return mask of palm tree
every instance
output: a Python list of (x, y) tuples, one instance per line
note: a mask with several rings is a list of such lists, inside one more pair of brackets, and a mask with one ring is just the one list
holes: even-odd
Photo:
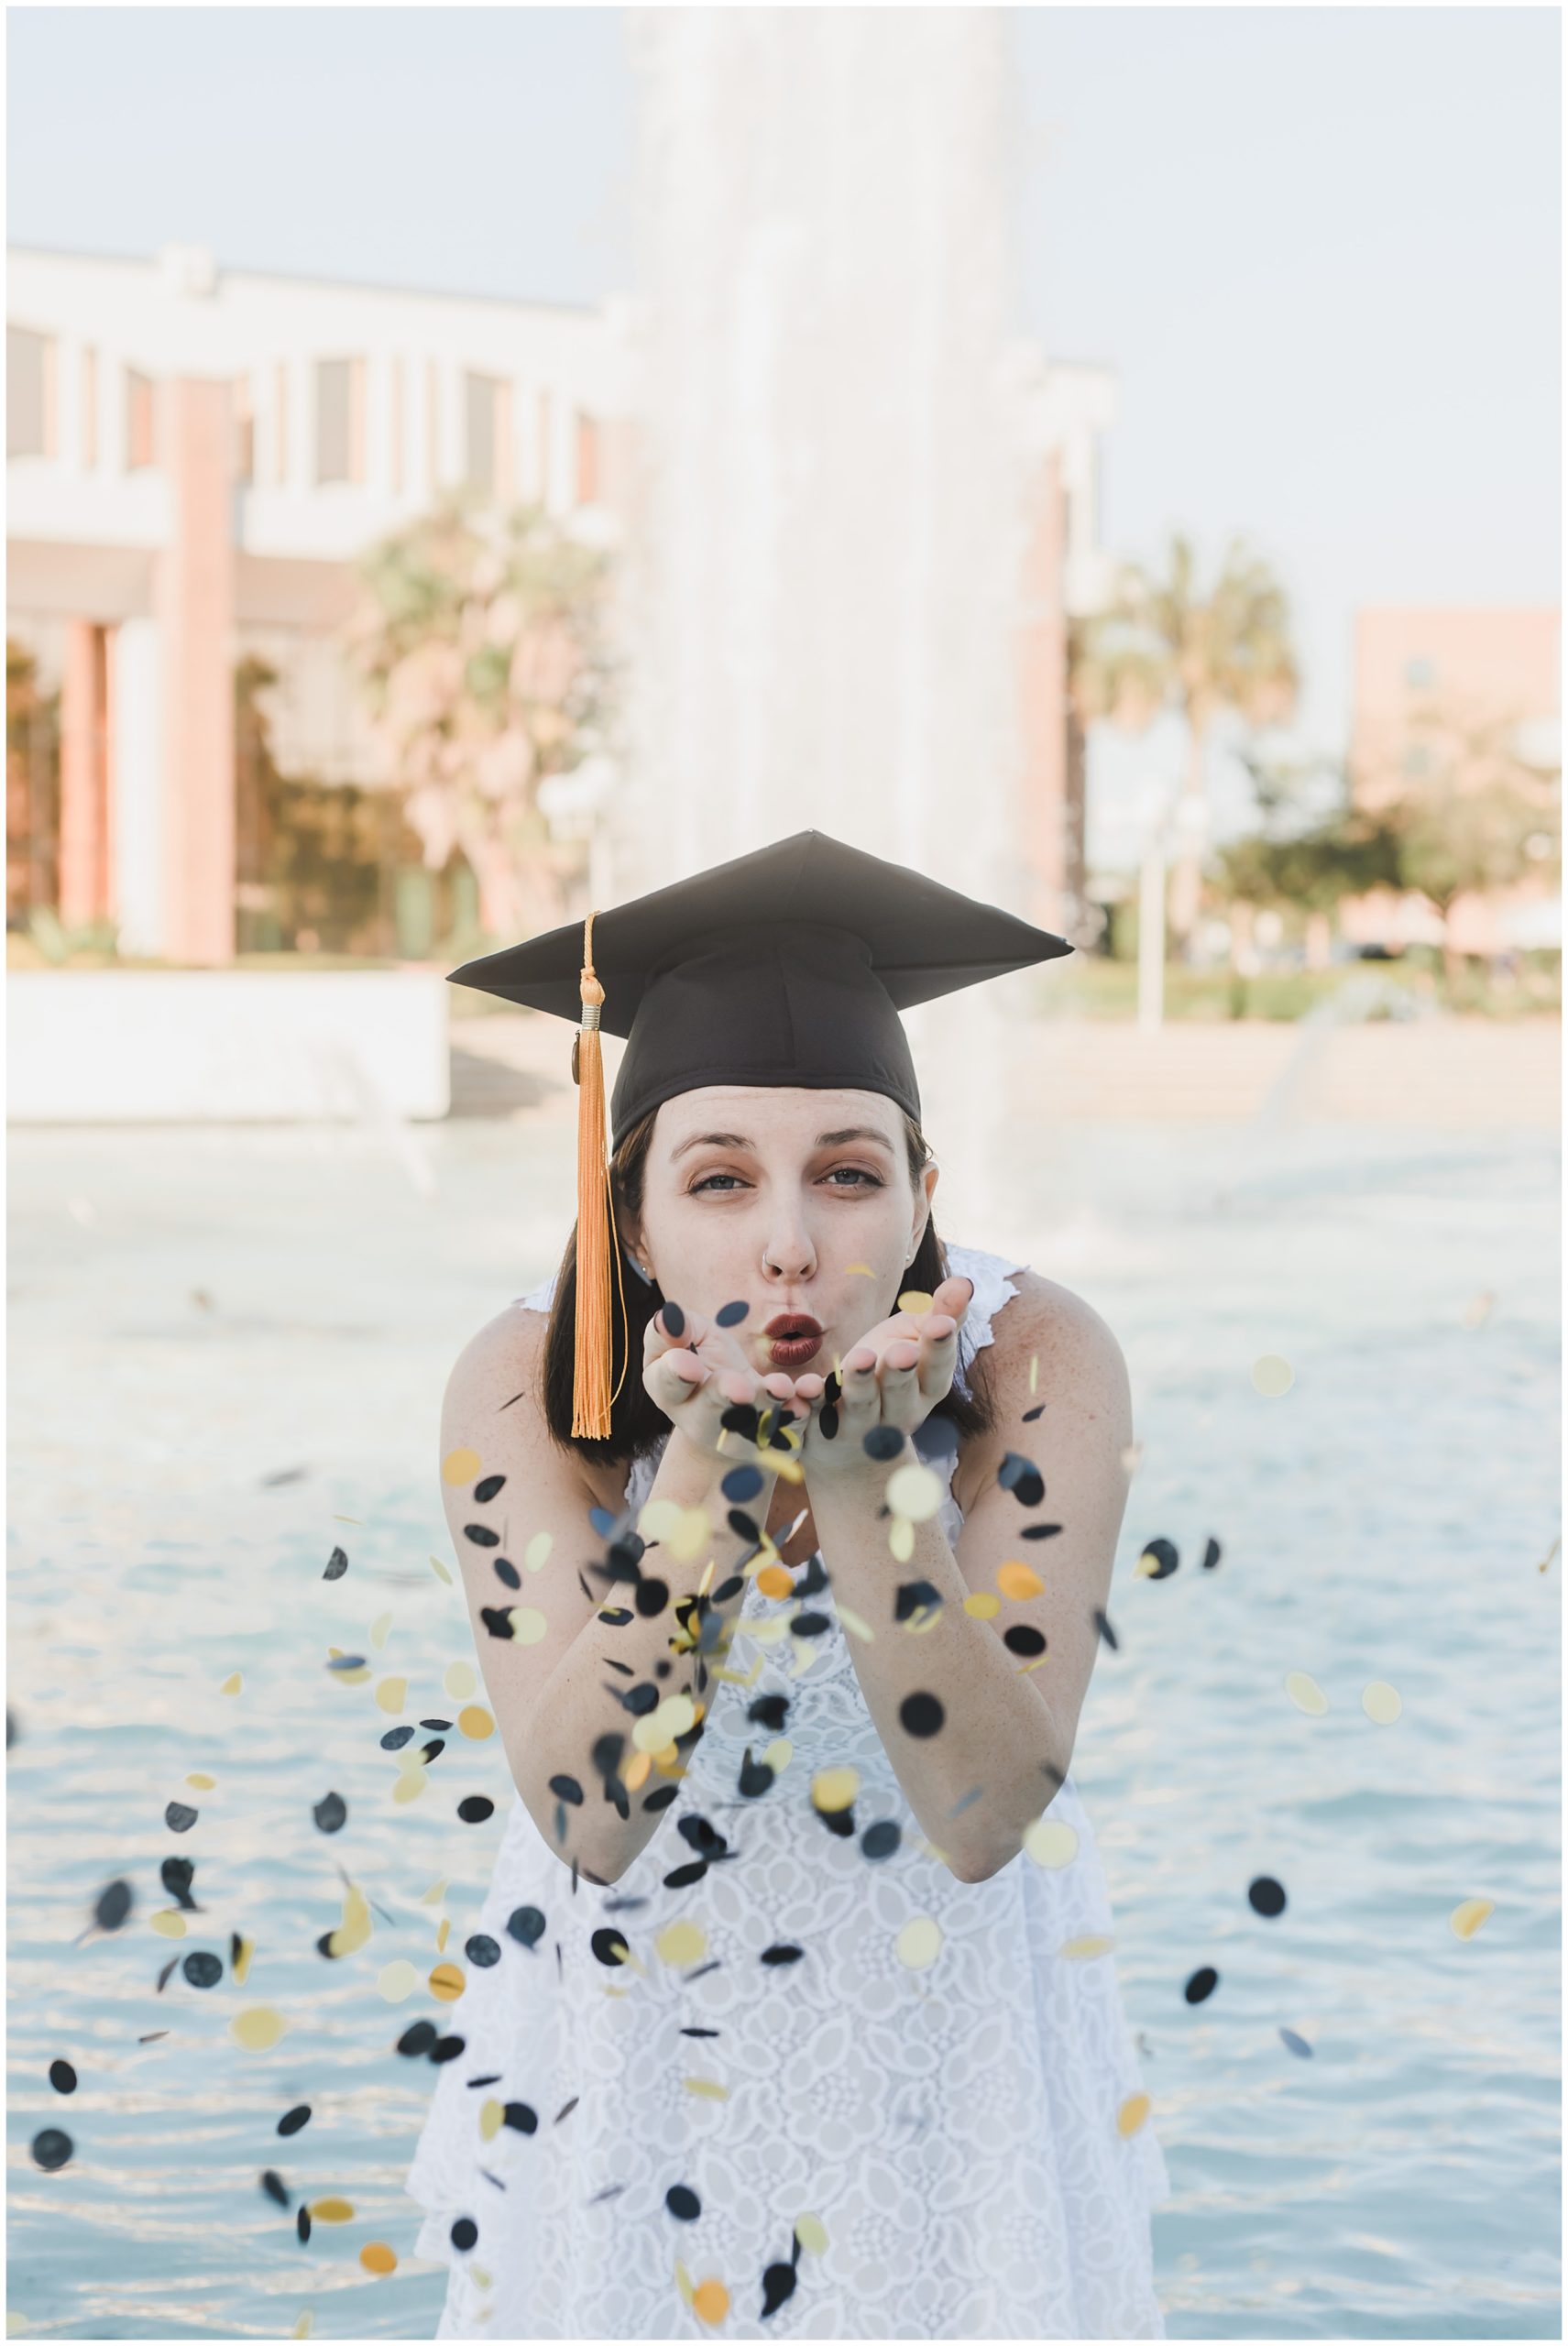
[(487, 936), (510, 939), (555, 925), (565, 917), (567, 874), (536, 797), (541, 781), (573, 768), (596, 742), (606, 718), (610, 668), (604, 623), (609, 566), (604, 554), (537, 506), (503, 515), (455, 499), (377, 546), (361, 563), (362, 596), (348, 631), (349, 653), (396, 779), (408, 789), (404, 811), (431, 871), (444, 870), (455, 848), (468, 861), (478, 885), (480, 924)]
[[(1120, 565), (1111, 599), (1101, 610), (1074, 621), (1069, 630), (1069, 691), (1081, 723), (1105, 718), (1122, 729), (1142, 731), (1165, 707), (1178, 709), (1187, 720), (1189, 741), (1182, 805), (1207, 814), (1207, 755), (1213, 721), (1223, 712), (1236, 712), (1252, 727), (1277, 723), (1293, 714), (1299, 681), (1285, 593), (1262, 560), (1249, 554), (1242, 539), (1232, 539), (1212, 589), (1206, 597), (1197, 588), (1192, 543), (1179, 532), (1172, 537), (1168, 578), (1154, 580), (1135, 562)], [(1183, 825), (1171, 892), (1170, 924), (1175, 938), (1185, 945), (1195, 923), (1201, 890), (1201, 825)]]

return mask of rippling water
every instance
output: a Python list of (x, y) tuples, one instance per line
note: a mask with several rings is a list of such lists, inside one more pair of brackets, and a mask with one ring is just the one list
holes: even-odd
[[(1024, 1135), (993, 1228), (954, 1225), (952, 1236), (1024, 1253), (1107, 1315), (1128, 1353), (1143, 1451), (1112, 1595), (1121, 1651), (1102, 1654), (1074, 1753), (1117, 1906), (1119, 1970), (1177, 2195), (1155, 2218), (1158, 2280), (1172, 2336), (1559, 2336), (1558, 1684), (1558, 1536), (1555, 1157), (1541, 1138), (1316, 1129), (1272, 1135), (1122, 1127)], [(328, 1679), (328, 1646), (363, 1651), (376, 1617), (393, 1616), (378, 1666), (411, 1677), (410, 1717), (454, 1715), (442, 1673), (472, 1651), (459, 1599), (426, 1561), (445, 1545), (435, 1482), (436, 1414), (448, 1364), (477, 1323), (553, 1266), (573, 1185), (568, 1127), (477, 1123), (421, 1132), (411, 1154), (332, 1132), (23, 1134), (12, 1137), (9, 2209), (11, 2328), (70, 2337), (287, 2337), (308, 2309), (317, 2336), (432, 2336), (444, 2276), (411, 2258), (416, 2212), (400, 2191), (432, 2074), (390, 2049), (427, 1998), (389, 2007), (376, 1976), (396, 1956), (430, 1967), (439, 1913), (467, 1935), (501, 1825), (456, 1822), (463, 1792), (509, 1796), (498, 1749), (451, 1739), (422, 1801), (396, 1809), (369, 1691)], [(163, 1962), (240, 1929), (257, 1942), (247, 1985), (154, 1987)], [(340, 1859), (384, 1911), (363, 1954), (328, 1966), (313, 1941), (340, 1919)], [(178, 1947), (150, 1930), (163, 1857), (192, 1856), (203, 1913)], [(270, 2166), (296, 2195), (346, 2197), (356, 2216), (303, 2244), (258, 2184)], [(75, 1944), (97, 1889), (119, 1873), (136, 1883), (137, 1911), (116, 1935)], [(289, 2034), (265, 2055), (232, 2044), (228, 2018), (255, 2002), (284, 2012)], [(27, 2145), (46, 2124), (73, 2135), (72, 2163), (42, 2174)], [(1132, 1574), (1150, 1537), (1175, 1540), (1182, 1567), (1158, 1584)], [(1403, 1716), (1376, 1727), (1360, 1705), (1373, 1678), (1398, 1688)], [(1249, 1373), (1266, 1353), (1292, 1364), (1292, 1389), (1265, 1399)], [(1331, 1709), (1309, 1718), (1283, 1691), (1288, 1672), (1313, 1675)], [(1266, 1922), (1245, 1898), (1259, 1872), (1285, 1885), (1287, 1912)], [(329, 1789), (347, 1801), (347, 1827), (328, 1839), (310, 1814)], [(1469, 1943), (1447, 1920), (1472, 1895), (1497, 1909)], [(1195, 2010), (1180, 1990), (1201, 1963), (1221, 1985)], [(357, 2262), (372, 2240), (401, 2260), (384, 2279)], [(174, 1797), (201, 1812), (181, 1839), (162, 1823)], [(312, 2123), (280, 2142), (277, 2117), (303, 2100)], [(68, 2099), (47, 2078), (60, 2056), (81, 2073)], [(334, 1543), (351, 1559), (343, 1579), (320, 1577)]]

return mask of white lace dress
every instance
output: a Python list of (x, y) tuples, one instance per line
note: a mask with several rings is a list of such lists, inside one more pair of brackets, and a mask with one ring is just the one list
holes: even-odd
[[(466, 2050), (442, 2067), (407, 2187), (427, 2211), (417, 2250), (451, 2266), (440, 2338), (1159, 2338), (1166, 2334), (1152, 2279), (1149, 2209), (1170, 2194), (1165, 2162), (1149, 2121), (1124, 2139), (1117, 2110), (1143, 2087), (1110, 1955), (1063, 1957), (1063, 1943), (1113, 1930), (1106, 1887), (1091, 1825), (1069, 1774), (1048, 1811), (1078, 1836), (1069, 1863), (1049, 1869), (1022, 1853), (985, 1882), (962, 1884), (926, 1847), (866, 1706), (829, 1590), (809, 1599), (832, 1623), (798, 1676), (789, 1641), (754, 1643), (743, 1626), (791, 1607), (751, 1586), (744, 1601), (729, 1666), (761, 1671), (749, 1687), (710, 1680), (708, 1722), (659, 1831), (614, 1886), (576, 1885), (520, 1800), (510, 1809), (480, 1928), (502, 1949), (444, 2017)], [(977, 1282), (960, 1350), (960, 1376), (1010, 1296), (1004, 1257), (949, 1247), (949, 1267)], [(774, 1733), (746, 1719), (762, 1694), (787, 1694), (788, 1766), (762, 1798), (741, 1798), (736, 1783), (748, 1741), (758, 1757)], [(847, 1764), (860, 1773), (852, 1838), (831, 1835), (808, 1798), (816, 1771)], [(700, 1854), (678, 1829), (683, 1815), (705, 1818), (736, 1853), (675, 1890), (664, 1877)], [(938, 1925), (939, 1951), (918, 1970), (900, 1960), (899, 1934), (917, 1917)], [(701, 1931), (702, 1953), (662, 1961), (654, 1941), (675, 1920)], [(764, 2271), (795, 2256), (795, 2287), (764, 2319)], [(861, 1847), (867, 1826), (891, 1818), (902, 1828), (896, 1853), (873, 1861)], [(620, 1930), (636, 1964), (607, 1968), (590, 1945), (602, 1928)], [(482, 2139), (481, 2110), (488, 2099), (528, 2105), (513, 2122)], [(545, 1919), (532, 1948), (507, 1934), (508, 1918), (527, 1904)], [(641, 1505), (656, 1472), (657, 1453), (633, 1468), (627, 1502)], [(817, 2218), (826, 2244), (795, 2253), (793, 2227)], [(695, 2196), (696, 2216), (671, 2212), (672, 2187)], [(801, 1960), (764, 1965), (764, 1949), (800, 1947)], [(949, 1496), (943, 1520), (956, 1548), (962, 1518)], [(547, 1310), (548, 1288), (521, 1300)]]

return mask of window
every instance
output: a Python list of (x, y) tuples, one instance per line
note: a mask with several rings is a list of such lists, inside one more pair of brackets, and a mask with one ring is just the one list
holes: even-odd
[(235, 477), (240, 483), (252, 483), (255, 478), (256, 438), (254, 398), (249, 378), (242, 376), (236, 383), (234, 398), (235, 453)]
[(361, 358), (319, 360), (316, 364), (316, 480), (319, 485), (362, 481), (365, 477), (365, 368)]
[(1431, 772), (1431, 751), (1426, 744), (1409, 742), (1405, 749), (1402, 764), (1406, 777), (1422, 777)]
[(7, 325), (7, 456), (49, 456), (55, 453), (54, 403), (55, 346), (52, 338), (23, 328)]
[(1414, 690), (1429, 690), (1434, 687), (1436, 681), (1435, 666), (1431, 659), (1423, 656), (1416, 656), (1409, 659), (1405, 666), (1405, 681), (1408, 688)]
[(98, 409), (98, 370), (96, 351), (89, 345), (81, 353), (81, 459), (83, 469), (90, 471), (96, 467), (99, 454)]
[(126, 468), (129, 471), (151, 467), (156, 462), (154, 384), (151, 378), (133, 368), (126, 369)]
[(576, 498), (579, 504), (595, 504), (600, 496), (600, 464), (599, 428), (596, 419), (580, 411), (576, 417)]

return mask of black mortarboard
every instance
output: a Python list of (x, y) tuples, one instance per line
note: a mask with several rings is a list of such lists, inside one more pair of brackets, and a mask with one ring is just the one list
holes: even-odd
[(627, 1039), (611, 1101), (612, 1146), (648, 1112), (685, 1091), (716, 1084), (875, 1091), (919, 1116), (919, 1093), (900, 1010), (1071, 951), (1068, 940), (905, 869), (810, 829), (626, 904), (476, 959), (451, 972), (449, 980), (576, 1023), (573, 1064), (579, 1089), (576, 1402), (573, 1432), (603, 1438), (609, 1432), (609, 1204), (605, 1150), (601, 1029)]

